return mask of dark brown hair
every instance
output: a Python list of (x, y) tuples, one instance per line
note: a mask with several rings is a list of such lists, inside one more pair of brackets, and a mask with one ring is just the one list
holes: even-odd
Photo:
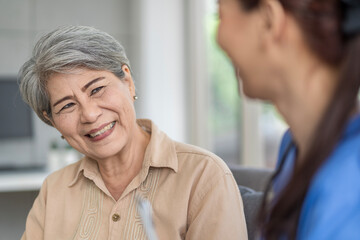
[[(360, 39), (359, 34), (350, 36), (342, 33), (343, 11), (340, 0), (279, 0), (286, 12), (294, 17), (302, 30), (307, 43), (312, 51), (325, 63), (331, 66), (339, 67), (341, 70), (338, 85), (326, 110), (312, 136), (312, 143), (309, 149), (301, 160), (302, 164), (296, 167), (289, 181), (278, 197), (275, 203), (270, 205), (267, 200), (267, 196), (271, 187), (273, 181), (282, 170), (282, 163), (270, 181), (268, 185), (259, 215), (259, 219), (262, 235), (267, 239), (278, 239), (284, 236), (290, 239), (295, 239), (302, 206), (312, 180), (319, 169), (333, 150), (341, 135), (345, 125), (356, 105), (357, 95), (360, 84)], [(260, 6), (262, 0), (239, 0), (243, 9), (248, 11), (252, 11)]]

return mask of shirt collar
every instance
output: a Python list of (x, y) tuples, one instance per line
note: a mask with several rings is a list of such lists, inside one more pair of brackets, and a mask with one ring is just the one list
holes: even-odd
[(74, 178), (72, 180), (69, 184), (68, 186), (70, 187), (74, 185), (82, 175), (92, 180), (95, 179), (96, 176), (100, 174), (97, 163), (95, 160), (89, 159), (89, 158), (85, 156), (79, 161), (81, 161), (80, 164), (75, 172)]
[[(176, 151), (174, 143), (171, 139), (154, 124), (151, 120), (145, 119), (138, 119), (137, 122), (144, 130), (151, 134), (150, 140), (148, 145), (145, 151), (143, 166), (141, 172), (148, 172), (149, 167), (160, 168), (169, 168), (176, 172), (178, 171), (178, 163)], [(96, 161), (89, 158), (85, 156), (81, 161), (81, 162), (78, 166), (78, 168), (75, 172), (74, 176), (68, 186), (70, 187), (74, 186), (81, 176), (83, 176), (89, 179), (93, 180), (100, 175), (99, 169)]]
[(146, 149), (144, 159), (144, 163), (152, 167), (159, 167), (157, 168), (165, 167), (169, 168), (176, 172), (178, 171), (178, 163), (176, 151), (175, 147), (174, 142), (151, 121), (146, 119), (138, 119), (137, 122), (143, 129), (151, 134), (150, 141)]

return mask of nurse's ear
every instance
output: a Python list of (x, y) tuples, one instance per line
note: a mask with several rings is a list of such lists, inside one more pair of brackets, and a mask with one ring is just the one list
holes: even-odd
[(262, 40), (265, 41), (271, 41), (269, 42), (276, 41), (274, 42), (282, 41), (286, 27), (286, 23), (288, 17), (281, 3), (277, 0), (263, 0), (260, 7), (260, 12), (262, 20), (261, 26), (262, 30)]

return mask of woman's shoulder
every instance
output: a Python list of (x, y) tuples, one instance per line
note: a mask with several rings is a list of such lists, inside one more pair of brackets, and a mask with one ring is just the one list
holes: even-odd
[(197, 168), (203, 168), (212, 169), (215, 171), (219, 171), (225, 174), (231, 173), (226, 163), (220, 157), (213, 153), (207, 150), (200, 147), (189, 144), (179, 142), (175, 142), (175, 147), (177, 158), (178, 156), (179, 165), (186, 165), (190, 167)]
[(82, 160), (80, 160), (76, 162), (68, 165), (64, 167), (49, 174), (46, 180), (48, 186), (55, 187), (66, 186), (70, 185), (72, 181), (76, 178), (80, 169), (80, 167)]
[(334, 176), (345, 176), (354, 175), (352, 179), (357, 178), (360, 180), (360, 134), (349, 139), (345, 139), (341, 141), (330, 155), (328, 159), (324, 165), (323, 171), (330, 173)]
[(360, 136), (340, 142), (333, 152), (316, 175), (313, 182), (314, 190), (328, 196), (333, 195), (334, 198), (344, 198), (348, 197), (352, 198), (356, 195), (360, 199), (360, 185), (357, 183), (360, 182)]
[[(359, 183), (360, 179), (360, 151), (358, 145), (359, 141), (355, 138), (350, 141), (345, 141), (341, 142), (315, 176), (313, 180), (306, 198), (303, 208), (300, 232), (302, 239), (352, 239), (360, 233), (358, 226), (360, 219), (360, 187)], [(316, 221), (316, 225), (312, 224)]]

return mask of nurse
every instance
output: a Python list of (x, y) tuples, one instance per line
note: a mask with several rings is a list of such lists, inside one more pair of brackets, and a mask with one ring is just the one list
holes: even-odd
[(358, 93), (360, 82), (360, 0), (219, 0), (220, 22), (218, 32), (218, 42), (232, 60), (237, 70), (243, 91), (247, 96), (272, 102), (291, 128), (285, 133), (280, 149), (279, 163), (271, 184), (275, 196), (269, 202), (265, 202), (261, 211), (261, 232), (264, 239), (360, 239), (360, 114), (358, 106)]

